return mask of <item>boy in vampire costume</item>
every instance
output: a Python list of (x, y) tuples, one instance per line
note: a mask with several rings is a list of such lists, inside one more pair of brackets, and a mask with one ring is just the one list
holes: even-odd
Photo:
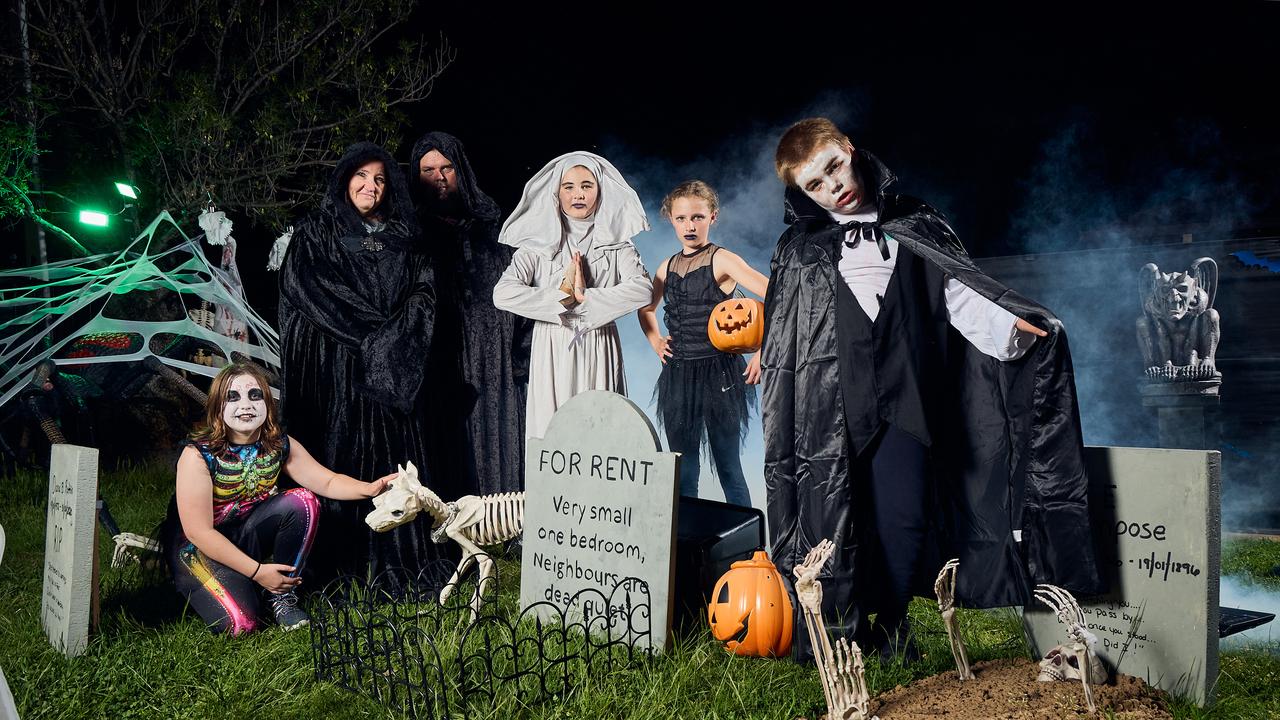
[[(775, 562), (785, 578), (822, 539), (831, 538), (837, 547), (823, 574), (824, 614), (833, 630), (887, 656), (899, 650), (911, 657), (906, 609), (912, 595), (931, 595), (933, 576), (946, 558), (960, 558), (955, 600), (966, 608), (1027, 605), (1033, 584), (1051, 583), (1084, 595), (1102, 591), (1090, 533), (1080, 427), (1070, 355), (1061, 323), (1048, 311), (980, 272), (939, 212), (915, 198), (888, 192), (895, 176), (871, 154), (857, 149), (831, 121), (819, 117), (795, 124), (783, 135), (776, 153), (777, 174), (785, 184), (786, 230), (776, 245), (766, 303), (766, 334), (762, 351), (765, 472), (771, 540)], [(798, 656), (813, 656), (799, 632)]]
[(445, 132), (429, 132), (415, 143), (410, 160), (410, 182), (425, 245), (434, 265), (436, 312), (428, 374), (433, 400), (427, 410), (430, 473), (437, 492), (446, 498), (523, 490), (524, 422), (532, 321), (494, 308), (492, 290), (511, 261), (512, 249), (497, 242), (501, 212), (496, 202), (480, 190), (462, 142)]

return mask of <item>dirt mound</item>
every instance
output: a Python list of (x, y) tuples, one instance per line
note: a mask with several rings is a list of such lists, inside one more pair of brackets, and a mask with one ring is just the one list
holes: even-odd
[[(886, 692), (871, 701), (871, 711), (882, 720), (935, 720), (940, 717), (968, 720), (990, 719), (1009, 720), (1056, 720), (1060, 718), (1089, 717), (1080, 683), (1036, 681), (1038, 666), (1028, 659), (985, 661), (974, 666), (975, 680), (967, 682), (959, 682), (954, 671), (932, 676)], [(1149, 686), (1143, 680), (1121, 674), (1113, 684), (1093, 686), (1095, 701), (1100, 711), (1110, 710), (1118, 720), (1150, 720), (1171, 718), (1165, 695)]]

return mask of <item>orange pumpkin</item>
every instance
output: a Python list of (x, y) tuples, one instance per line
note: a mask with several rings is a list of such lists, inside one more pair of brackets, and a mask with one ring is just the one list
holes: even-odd
[(787, 655), (791, 648), (793, 625), (793, 607), (778, 571), (764, 551), (757, 551), (750, 560), (735, 562), (716, 584), (707, 612), (713, 637), (725, 643), (726, 650), (740, 656), (777, 657)]
[(709, 339), (716, 348), (724, 352), (739, 354), (751, 353), (759, 350), (763, 340), (764, 324), (764, 304), (758, 300), (747, 298), (731, 298), (720, 303), (713, 309), (708, 322), (708, 331)]

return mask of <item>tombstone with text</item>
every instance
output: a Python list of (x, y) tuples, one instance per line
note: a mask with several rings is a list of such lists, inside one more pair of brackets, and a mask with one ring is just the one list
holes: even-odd
[[(530, 438), (527, 450), (525, 512), (521, 575), (521, 607), (550, 602), (569, 618), (607, 612), (609, 628), (625, 625), (635, 609), (625, 605), (628, 594), (627, 577), (647, 584), (649, 637), (635, 644), (661, 652), (667, 646), (672, 608), (673, 555), (676, 520), (678, 454), (661, 452), (656, 433), (644, 413), (626, 397), (606, 391), (587, 391), (572, 398), (555, 413), (544, 438)], [(543, 616), (555, 617), (545, 604)]]
[[(2, 669), (0, 669), (0, 719), (7, 720), (18, 718), (15, 702), (6, 680)], [(0, 563), (3, 559), (5, 546), (5, 533), (2, 525), (0, 525)]]
[[(1140, 678), (1157, 687), (1207, 705), (1218, 673), (1220, 536), (1220, 453), (1213, 451), (1089, 447), (1084, 454), (1090, 479), (1090, 512), (1099, 564), (1110, 580), (1110, 593), (1102, 597), (1079, 598), (1090, 631), (1098, 637), (1098, 653), (1110, 669)], [(1035, 653), (1041, 654), (1067, 639), (1063, 628), (1043, 606), (1028, 610), (1023, 618)]]
[(87, 646), (92, 607), (96, 607), (96, 554), (95, 541), (98, 470), (98, 449), (62, 444), (52, 446), (50, 466), (41, 621), (50, 643), (69, 657), (80, 655)]

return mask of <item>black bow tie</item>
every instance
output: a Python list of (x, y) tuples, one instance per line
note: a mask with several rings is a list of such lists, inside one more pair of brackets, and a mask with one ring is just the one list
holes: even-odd
[(855, 248), (864, 240), (871, 239), (876, 243), (884, 260), (888, 261), (890, 257), (886, 236), (878, 224), (874, 222), (851, 221), (839, 225), (847, 236), (843, 243), (851, 249)]

